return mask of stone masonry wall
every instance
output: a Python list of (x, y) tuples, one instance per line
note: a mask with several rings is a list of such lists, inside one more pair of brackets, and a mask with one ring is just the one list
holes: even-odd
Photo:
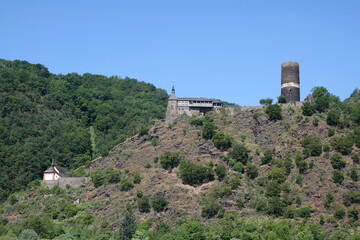
[(45, 182), (48, 187), (51, 188), (57, 185), (61, 188), (66, 188), (66, 185), (70, 185), (72, 187), (78, 187), (91, 181), (91, 178), (89, 177), (65, 177), (63, 178), (59, 178), (58, 180), (46, 181)]

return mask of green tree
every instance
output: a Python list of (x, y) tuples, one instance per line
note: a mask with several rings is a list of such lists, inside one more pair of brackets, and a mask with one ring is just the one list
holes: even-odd
[(247, 163), (246, 166), (246, 172), (247, 176), (251, 179), (255, 179), (258, 175), (258, 170), (256, 166), (250, 163)]
[(302, 110), (302, 114), (305, 116), (311, 116), (316, 112), (315, 107), (314, 105), (308, 102), (304, 102), (301, 108)]
[(304, 139), (302, 141), (302, 146), (309, 151), (310, 155), (313, 156), (320, 156), (322, 152), (322, 145), (320, 141), (319, 137), (313, 136), (311, 137), (304, 137)]
[(331, 166), (332, 165), (334, 169), (338, 169), (340, 170), (346, 166), (346, 162), (342, 159), (341, 155), (336, 153), (337, 154), (333, 154), (330, 158), (331, 162)]
[(38, 240), (40, 239), (37, 234), (36, 232), (31, 229), (27, 229), (23, 230), (20, 234), (18, 238), (20, 240)]
[(227, 170), (225, 166), (223, 165), (219, 165), (215, 168), (215, 172), (218, 177), (219, 180), (223, 180), (225, 178)]
[(356, 182), (357, 180), (358, 182), (359, 175), (358, 177), (357, 169), (356, 167), (352, 167), (350, 170), (350, 174), (349, 175), (352, 180)]
[(183, 161), (180, 165), (179, 170), (180, 176), (182, 180), (185, 184), (193, 185), (193, 186), (214, 180), (213, 172), (210, 168), (195, 164), (187, 161)]
[(213, 137), (213, 141), (215, 146), (220, 150), (224, 151), (230, 149), (232, 145), (232, 139), (229, 135), (219, 131)]
[(155, 211), (158, 212), (164, 211), (167, 207), (168, 205), (168, 201), (163, 197), (156, 197), (152, 198), (152, 206)]
[(262, 164), (266, 164), (270, 163), (273, 159), (273, 154), (271, 150), (267, 149), (266, 151), (265, 149), (264, 155), (265, 156), (261, 157), (261, 162)]
[(286, 97), (285, 96), (281, 94), (277, 99), (278, 99), (278, 103), (282, 104), (280, 103), (286, 103)]
[(133, 212), (132, 213), (131, 209), (128, 209), (126, 212), (124, 217), (120, 224), (119, 231), (119, 240), (131, 240), (132, 237), (136, 230), (137, 225), (135, 219)]
[(343, 155), (348, 155), (351, 153), (354, 142), (352, 135), (349, 134), (345, 136), (337, 137), (333, 138), (330, 143), (332, 147)]
[(265, 108), (265, 113), (268, 115), (269, 119), (269, 120), (274, 121), (283, 119), (282, 118), (282, 113), (281, 106), (276, 104), (272, 105), (270, 105)]
[(205, 139), (212, 139), (215, 134), (216, 127), (213, 122), (210, 122), (206, 121), (203, 123), (202, 130), (202, 137)]
[(139, 200), (138, 198), (138, 202), (137, 204), (140, 212), (144, 212), (146, 213), (150, 212), (150, 205), (149, 198), (145, 196), (142, 196)]
[(178, 152), (166, 152), (162, 154), (160, 158), (160, 163), (163, 168), (167, 170), (171, 170), (172, 168), (177, 167), (180, 161), (180, 153)]
[(250, 152), (243, 144), (239, 144), (237, 143), (235, 144), (234, 144), (232, 149), (230, 149), (229, 154), (230, 157), (236, 161), (241, 163), (246, 164), (249, 159), (249, 155), (247, 154)]
[(332, 178), (335, 183), (337, 183), (341, 184), (344, 180), (344, 175), (341, 171), (337, 170), (335, 170), (334, 169)]
[(262, 106), (263, 105), (267, 106), (272, 104), (273, 100), (274, 99), (268, 98), (264, 99), (260, 99), (259, 102)]

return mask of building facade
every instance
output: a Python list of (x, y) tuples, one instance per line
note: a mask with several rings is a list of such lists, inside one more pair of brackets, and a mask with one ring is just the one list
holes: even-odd
[(222, 102), (218, 100), (214, 99), (202, 98), (178, 98), (175, 94), (175, 87), (173, 86), (171, 95), (168, 100), (168, 103), (166, 115), (166, 123), (171, 123), (180, 115), (185, 114), (189, 116), (200, 116), (204, 115), (208, 112), (215, 108), (222, 108)]

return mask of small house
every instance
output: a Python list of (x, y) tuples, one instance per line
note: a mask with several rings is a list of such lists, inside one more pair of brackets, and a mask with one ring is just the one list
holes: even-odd
[(53, 180), (58, 180), (59, 178), (66, 177), (66, 175), (67, 169), (59, 166), (56, 166), (53, 159), (51, 166), (45, 171), (44, 172), (43, 179), (44, 181)]

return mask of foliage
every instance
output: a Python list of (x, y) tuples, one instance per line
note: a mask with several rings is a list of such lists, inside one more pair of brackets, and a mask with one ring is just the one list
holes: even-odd
[(340, 171), (336, 169), (336, 170), (333, 171), (333, 175), (332, 178), (335, 183), (337, 183), (341, 184), (344, 180), (344, 174)]
[(278, 99), (278, 103), (282, 104), (280, 103), (286, 103), (286, 97), (285, 96), (281, 94), (277, 99)]
[(238, 162), (234, 164), (233, 169), (238, 172), (243, 173), (244, 173), (244, 165), (240, 162)]
[(268, 106), (272, 104), (273, 100), (274, 99), (268, 98), (264, 99), (260, 99), (259, 102), (262, 106), (263, 105)]
[(267, 212), (272, 215), (279, 216), (283, 215), (284, 209), (284, 204), (279, 197), (275, 196), (274, 197), (270, 197), (268, 203), (268, 207)]
[(280, 197), (281, 189), (280, 185), (278, 181), (270, 181), (266, 187), (265, 196), (268, 197)]
[(246, 145), (235, 143), (237, 144), (234, 144), (232, 149), (229, 150), (229, 156), (237, 162), (242, 162), (240, 163), (246, 164), (249, 159), (249, 155), (247, 154), (251, 151), (244, 146)]
[(343, 195), (343, 201), (345, 206), (350, 206), (352, 204), (359, 204), (360, 202), (360, 192), (354, 191), (349, 191), (349, 192)]
[(160, 163), (163, 168), (167, 170), (170, 170), (174, 168), (175, 167), (177, 167), (180, 161), (180, 152), (164, 152), (160, 157)]
[(353, 209), (349, 209), (347, 214), (349, 218), (353, 221), (357, 221), (359, 218), (359, 214), (357, 209), (355, 208), (351, 208)]
[(218, 177), (219, 180), (223, 180), (225, 178), (227, 170), (225, 166), (223, 165), (219, 165), (215, 168), (215, 172)]
[(305, 116), (311, 116), (316, 112), (315, 107), (316, 106), (308, 102), (304, 102), (301, 108), (302, 110), (302, 114)]
[(256, 166), (257, 165), (250, 164), (252, 163), (247, 163), (246, 166), (246, 173), (249, 178), (252, 179), (256, 178), (258, 175), (258, 170)]
[(360, 148), (360, 127), (356, 127), (358, 128), (354, 129), (353, 137), (355, 145), (359, 148)]
[(18, 238), (18, 240), (38, 240), (39, 238), (36, 232), (31, 229), (26, 229), (24, 230), (23, 230), (20, 234)]
[(331, 102), (332, 103), (337, 103), (339, 102), (339, 98), (336, 96), (332, 94), (330, 94), (326, 88), (321, 86), (322, 87), (315, 87), (312, 89), (312, 93), (315, 103), (315, 109), (319, 112), (325, 112), (329, 107)]
[(343, 219), (346, 213), (345, 208), (342, 206), (336, 206), (334, 210), (334, 217), (338, 219)]
[(262, 164), (266, 164), (270, 163), (273, 159), (273, 154), (271, 150), (267, 149), (266, 151), (265, 149), (264, 155), (265, 156), (261, 157), (261, 162)]
[(203, 166), (192, 163), (187, 161), (183, 161), (180, 165), (179, 170), (180, 176), (182, 180), (185, 184), (192, 185), (192, 186), (200, 184), (214, 180), (214, 178), (212, 170), (208, 167)]
[(352, 167), (350, 170), (350, 171), (349, 175), (352, 180), (356, 182), (357, 180), (358, 182), (359, 176), (357, 172), (357, 168), (356, 167)]
[(201, 216), (205, 218), (211, 218), (215, 216), (217, 216), (216, 215), (220, 209), (220, 205), (217, 199), (210, 197), (202, 200)]
[(137, 204), (140, 212), (144, 212), (146, 213), (150, 212), (150, 205), (149, 198), (145, 196), (143, 196), (139, 199), (138, 200)]
[(343, 160), (341, 155), (336, 153), (337, 154), (333, 154), (330, 158), (331, 162), (331, 166), (332, 165), (334, 169), (338, 169), (340, 170), (346, 166), (346, 162)]
[(202, 130), (202, 137), (205, 139), (212, 139), (215, 134), (216, 127), (214, 123), (212, 122), (206, 121), (203, 123)]
[(269, 120), (274, 121), (283, 119), (282, 118), (282, 113), (281, 106), (276, 104), (272, 105), (270, 105), (265, 108), (265, 113), (268, 115), (269, 119)]
[(329, 138), (330, 137), (335, 135), (335, 129), (333, 128), (329, 128), (328, 133)]
[(136, 230), (137, 225), (135, 219), (135, 217), (131, 209), (128, 209), (123, 220), (121, 221), (119, 229), (119, 239), (124, 240), (131, 240), (132, 237)]
[(220, 131), (218, 131), (213, 137), (213, 141), (215, 146), (220, 150), (224, 151), (229, 149), (230, 147), (231, 149), (233, 139), (227, 134), (224, 133)]
[(140, 183), (142, 178), (141, 177), (139, 173), (137, 172), (135, 172), (133, 176), (133, 180), (134, 184), (139, 184)]
[(164, 90), (156, 89), (154, 85), (127, 78), (110, 77), (88, 74), (81, 75), (74, 73), (63, 75), (55, 75), (50, 73), (47, 68), (39, 64), (31, 64), (25, 61), (8, 61), (0, 59), (0, 161), (2, 165), (0, 172), (0, 202), (4, 201), (12, 191), (25, 188), (30, 181), (41, 178), (44, 171), (50, 166), (52, 158), (56, 159), (56, 164), (70, 169), (74, 169), (89, 162), (100, 155), (107, 155), (109, 150), (135, 133), (141, 124), (148, 124), (154, 119), (164, 119), (168, 95)]
[(340, 111), (333, 109), (334, 110), (330, 110), (327, 115), (326, 122), (329, 126), (336, 126), (340, 124)]
[(314, 136), (310, 137), (304, 137), (304, 138), (301, 143), (303, 148), (307, 149), (311, 156), (320, 156), (322, 152), (322, 145), (319, 138), (320, 137)]
[(167, 207), (168, 205), (168, 201), (163, 197), (154, 197), (152, 200), (152, 206), (155, 211), (158, 212), (164, 211)]
[(311, 206), (305, 206), (303, 207), (302, 207), (296, 210), (296, 216), (298, 217), (305, 218), (309, 218), (311, 213), (314, 212), (314, 208), (313, 210)]
[(354, 142), (353, 136), (349, 134), (345, 136), (337, 137), (333, 138), (330, 143), (332, 147), (343, 155), (348, 155), (351, 153)]
[(284, 168), (276, 167), (272, 169), (269, 175), (269, 179), (271, 179), (271, 180), (279, 182), (280, 184), (284, 182), (285, 182), (285, 181), (287, 177), (286, 170)]
[(50, 218), (41, 216), (37, 216), (33, 217), (27, 218), (21, 223), (19, 231), (20, 230), (30, 229), (34, 231), (42, 238), (49, 238), (51, 239), (63, 233), (63, 229), (59, 226), (54, 223)]
[(241, 185), (240, 178), (238, 177), (232, 177), (229, 181), (229, 182), (231, 189), (235, 189), (239, 186)]
[(302, 156), (300, 152), (297, 152), (295, 156), (295, 162), (298, 169), (300, 173), (304, 173), (307, 170), (308, 166), (306, 162)]
[(119, 186), (120, 190), (123, 191), (128, 191), (134, 187), (134, 186), (131, 180), (127, 178), (123, 178), (120, 183)]

